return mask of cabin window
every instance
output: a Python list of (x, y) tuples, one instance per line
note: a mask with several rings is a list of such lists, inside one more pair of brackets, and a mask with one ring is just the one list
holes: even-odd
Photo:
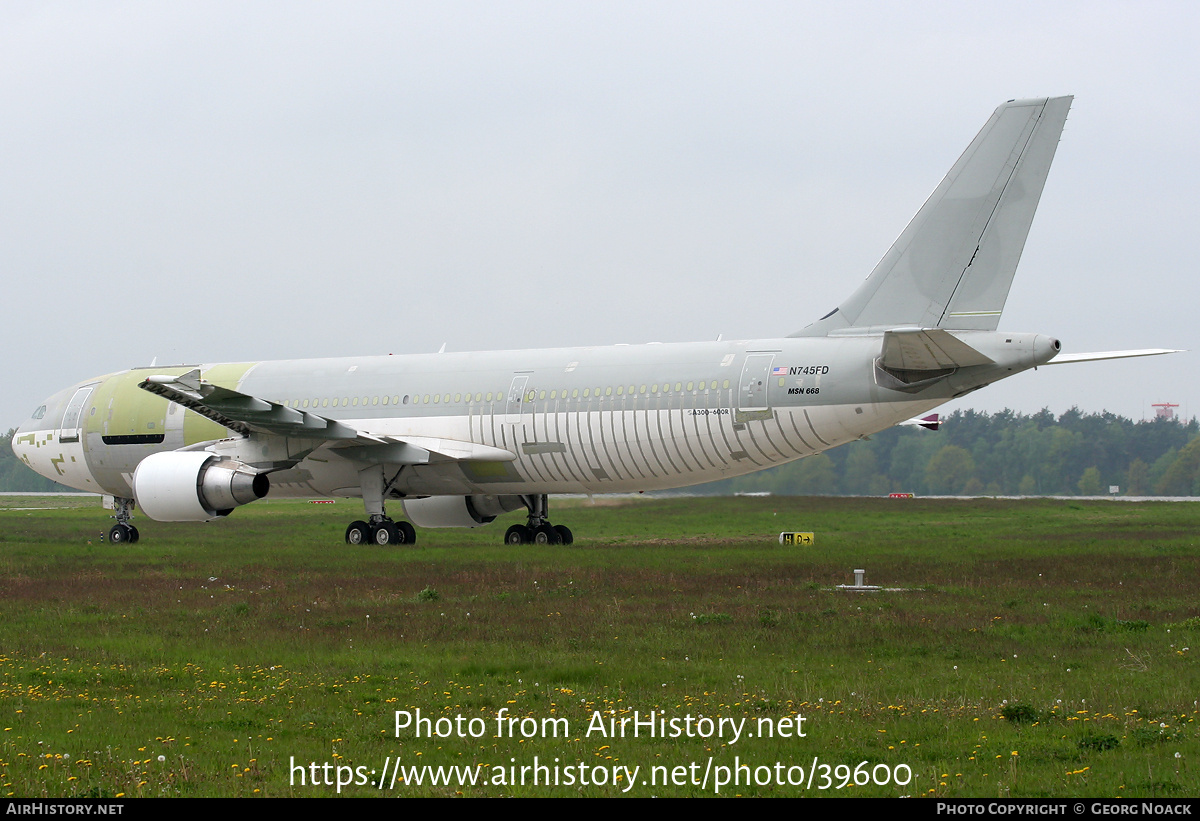
[(461, 400), (461, 393), (457, 393), (454, 395), (454, 399), (455, 403), (459, 403)]

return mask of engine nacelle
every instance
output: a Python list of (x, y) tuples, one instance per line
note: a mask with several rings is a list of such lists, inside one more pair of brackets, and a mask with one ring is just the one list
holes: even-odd
[(503, 496), (476, 495), (472, 496), (440, 496), (403, 500), (403, 506), (407, 517), (415, 525), (426, 528), (455, 527), (473, 528), (489, 524), (499, 515), (517, 509), (523, 505), (519, 496), (511, 495)]
[(147, 516), (158, 521), (206, 521), (227, 516), (235, 507), (252, 502), (266, 495), (270, 486), (267, 476), (240, 462), (220, 458), (208, 452), (166, 452), (149, 456), (138, 465), (133, 478), (133, 492), (138, 505)]

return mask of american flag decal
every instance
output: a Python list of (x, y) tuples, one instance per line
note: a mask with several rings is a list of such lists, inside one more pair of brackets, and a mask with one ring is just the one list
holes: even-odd
[(772, 373), (773, 376), (786, 376), (788, 372), (788, 368), (785, 366), (781, 367), (774, 367)]

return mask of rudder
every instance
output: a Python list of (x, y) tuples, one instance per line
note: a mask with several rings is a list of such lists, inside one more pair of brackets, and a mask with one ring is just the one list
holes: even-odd
[(901, 326), (971, 330), (996, 330), (1073, 96), (1011, 101), (999, 107), (859, 289), (833, 312), (791, 336), (822, 336), (844, 329), (883, 329)]

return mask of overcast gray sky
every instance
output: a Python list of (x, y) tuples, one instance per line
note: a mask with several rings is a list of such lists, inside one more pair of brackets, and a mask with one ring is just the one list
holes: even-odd
[[(1193, 247), (1200, 181), (1200, 63), (1194, 53), (1200, 6), (1193, 3), (807, 3), (791, 2), (62, 3), (9, 1), (0, 6), (0, 248), (6, 312), (0, 373), (0, 428), (16, 425), (46, 396), (76, 381), (136, 365), (393, 353), (695, 340), (784, 336), (833, 308), (861, 282), (999, 102), (1015, 97), (1072, 94), (1076, 97), (1000, 328), (1057, 335), (1068, 351), (1153, 347), (1198, 348), (1195, 314), (1200, 286)], [(1198, 353), (1147, 360), (1043, 368), (973, 394), (953, 407), (1109, 411), (1141, 419), (1151, 402), (1174, 401), (1199, 414)]]

